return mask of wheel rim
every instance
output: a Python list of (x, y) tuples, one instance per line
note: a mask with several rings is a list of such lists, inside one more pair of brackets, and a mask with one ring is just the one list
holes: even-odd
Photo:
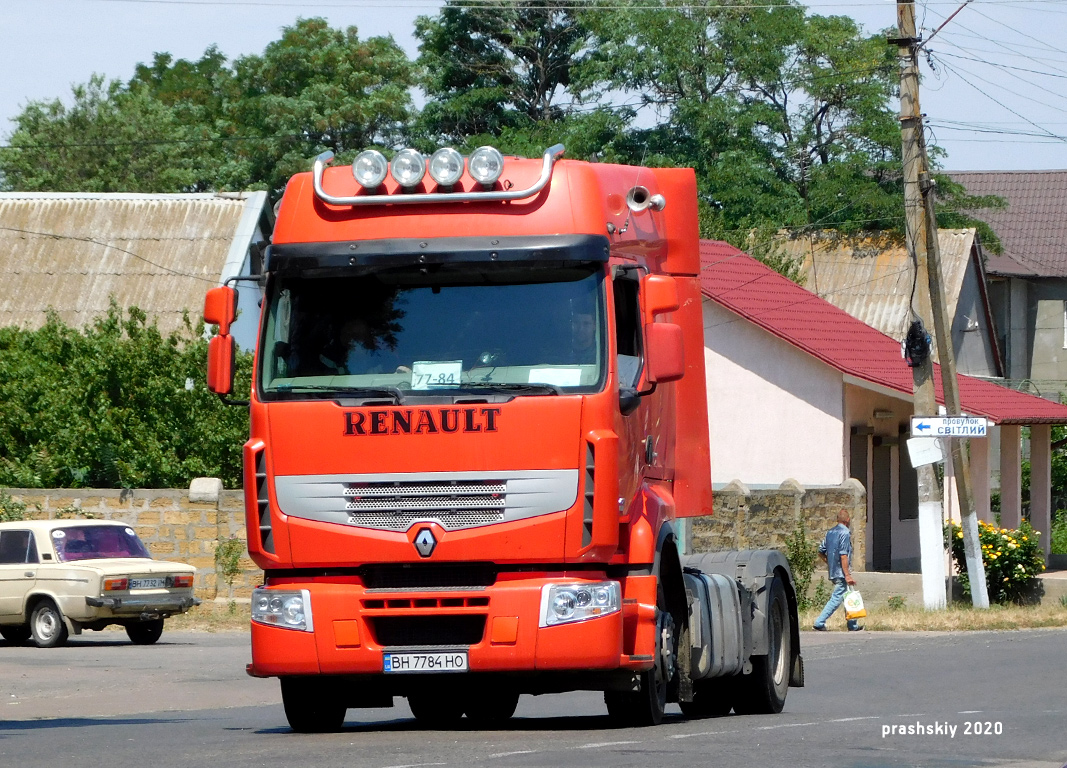
[(776, 605), (772, 618), (773, 636), (772, 641), (774, 645), (772, 652), (774, 660), (773, 680), (776, 685), (780, 685), (784, 679), (786, 672), (785, 645), (783, 641), (783, 634), (784, 626), (782, 605), (779, 601)]
[(58, 619), (54, 612), (50, 609), (44, 609), (38, 613), (35, 625), (36, 626), (37, 634), (42, 640), (51, 640), (56, 634), (58, 630)]

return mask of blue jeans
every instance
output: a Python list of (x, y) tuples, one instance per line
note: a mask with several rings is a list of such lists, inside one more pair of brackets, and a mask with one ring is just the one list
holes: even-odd
[[(824, 627), (827, 621), (831, 616), (841, 605), (848, 588), (846, 581), (843, 577), (841, 578), (832, 579), (835, 586), (829, 599), (823, 610), (814, 622), (815, 626)], [(854, 630), (858, 628), (858, 621), (854, 619), (847, 621), (848, 630)]]

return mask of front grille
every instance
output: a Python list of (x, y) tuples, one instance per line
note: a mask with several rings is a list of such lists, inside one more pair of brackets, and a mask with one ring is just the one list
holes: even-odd
[(380, 483), (348, 483), (344, 489), (345, 505), (349, 524), (388, 530), (407, 530), (415, 522), (421, 520), (436, 520), (447, 530), (456, 530), (501, 522), (505, 516), (507, 482), (493, 481), (472, 481), (410, 482), (399, 481)]
[(496, 567), (481, 564), (427, 565), (418, 564), (409, 566), (397, 565), (387, 565), (365, 566), (358, 570), (366, 588), (388, 590), (482, 588), (494, 585), (497, 574)]
[(386, 647), (403, 646), (409, 647), (416, 646), (438, 647), (449, 646), (470, 646), (481, 642), (487, 620), (485, 615), (447, 615), (443, 616), (381, 616), (367, 617), (367, 622), (374, 637), (379, 645)]

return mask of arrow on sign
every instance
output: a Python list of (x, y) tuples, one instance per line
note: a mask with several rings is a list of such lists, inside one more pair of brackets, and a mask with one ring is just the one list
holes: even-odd
[(919, 431), (929, 430), (932, 426), (924, 422), (919, 422), (921, 423), (916, 424), (915, 429)]

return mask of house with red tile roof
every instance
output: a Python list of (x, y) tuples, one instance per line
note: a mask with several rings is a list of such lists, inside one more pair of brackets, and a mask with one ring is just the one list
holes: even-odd
[(1042, 171), (985, 171), (949, 172), (949, 176), (973, 195), (995, 195), (1005, 199), (1007, 208), (982, 210), (981, 215), (1000, 239), (1003, 249), (1000, 255), (989, 255), (986, 266), (994, 322), (1000, 335), (998, 342), (1005, 355), (1008, 378), (1043, 396), (1057, 399), (1067, 388), (1067, 170)]
[[(916, 477), (905, 446), (914, 409), (912, 372), (901, 355), (900, 343), (785, 278), (727, 243), (701, 242), (703, 310), (713, 481), (718, 488), (736, 480), (749, 487), (777, 486), (790, 477), (803, 485), (835, 485), (856, 477), (868, 491), (867, 551), (868, 570), (919, 571), (918, 495)], [(1067, 406), (970, 376), (959, 375), (960, 397), (966, 414), (986, 417), (1007, 447), (1001, 451), (1002, 522), (1017, 525), (1021, 509), (1019, 431), (1022, 426), (1031, 426), (1031, 523), (1047, 535), (1050, 522), (1050, 425), (1067, 423)], [(990, 521), (988, 440), (970, 440), (971, 471), (979, 517)], [(937, 396), (941, 403), (940, 370), (936, 370)]]

